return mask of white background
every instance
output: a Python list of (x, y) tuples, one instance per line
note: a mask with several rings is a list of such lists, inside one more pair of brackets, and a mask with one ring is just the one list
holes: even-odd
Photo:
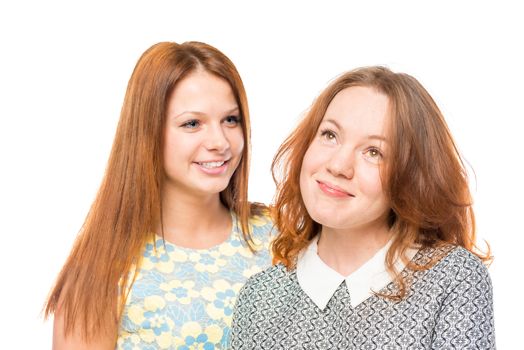
[(523, 116), (524, 55), (521, 50), (524, 30), (523, 11), (505, 1), (394, 1), (376, 2), (326, 1), (315, 3), (303, 1), (186, 1), (103, 1), (63, 1), (4, 1), (0, 6), (0, 230), (2, 236), (0, 287), (0, 349), (50, 348), (52, 322), (42, 320), (40, 311), (51, 285), (66, 257), (99, 185), (110, 149), (128, 79), (136, 62), (143, 51), (156, 42), (199, 40), (214, 45), (231, 58), (243, 78), (248, 94), (252, 118), (253, 152), (250, 199), (269, 203), (274, 189), (269, 170), (271, 160), (278, 146), (319, 92), (339, 73), (363, 65), (382, 64), (417, 77), (433, 96), (443, 111), (463, 155), (473, 170), (471, 187), (474, 194), (479, 238), (490, 242), (495, 259), (490, 271), (494, 285), (497, 345), (502, 349), (513, 349), (521, 342), (522, 329), (514, 319), (524, 314), (522, 261), (523, 249), (522, 206)]

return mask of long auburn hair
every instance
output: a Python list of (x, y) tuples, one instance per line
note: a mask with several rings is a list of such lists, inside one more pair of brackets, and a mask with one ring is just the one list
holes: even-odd
[(245, 241), (252, 248), (251, 234), (248, 228), (248, 220), (252, 210), (258, 210), (247, 201), (250, 146), (250, 123), (246, 93), (240, 76), (232, 62), (216, 48), (200, 42), (188, 42), (181, 44), (170, 42), (161, 42), (147, 49), (138, 61), (129, 81), (113, 145), (103, 180), (93, 203), (71, 251), (47, 300), (44, 310), (45, 317), (60, 310), (64, 318), (66, 336), (76, 330), (88, 341), (101, 334), (115, 335), (126, 300), (128, 287), (135, 279), (134, 268), (141, 262), (141, 253), (146, 241), (153, 239), (155, 226), (161, 221), (161, 190), (164, 176), (163, 159), (163, 140), (167, 102), (177, 83), (196, 70), (204, 70), (227, 81), (233, 92), (240, 111), (241, 125), (245, 144), (241, 160), (226, 189), (219, 194), (222, 203), (237, 214)]
[(276, 225), (280, 233), (274, 241), (272, 247), (274, 262), (283, 263), (289, 270), (295, 266), (298, 254), (320, 232), (321, 226), (310, 217), (305, 207), (300, 191), (300, 173), (304, 156), (315, 135), (329, 105), (337, 93), (347, 88), (355, 86), (371, 87), (388, 97), (390, 110), (389, 135), (390, 150), (381, 171), (382, 182), (391, 207), (388, 218), (393, 240), (386, 257), (386, 266), (399, 287), (398, 297), (402, 298), (406, 292), (406, 284), (393, 265), (398, 257), (413, 269), (428, 269), (439, 257), (421, 267), (410, 263), (406, 255), (407, 249), (413, 247), (427, 248), (443, 245), (454, 245), (463, 247), (472, 252), (486, 263), (491, 259), (490, 253), (483, 254), (475, 247), (475, 220), (465, 166), (441, 112), (432, 98), (420, 83), (410, 75), (394, 72), (384, 67), (376, 66), (359, 68), (345, 73), (338, 77), (319, 95), (297, 127), (279, 148), (272, 164), (272, 172), (277, 188), (273, 210)]

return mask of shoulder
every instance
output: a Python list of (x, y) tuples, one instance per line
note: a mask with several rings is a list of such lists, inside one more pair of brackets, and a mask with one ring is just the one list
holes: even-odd
[(255, 243), (266, 243), (272, 240), (276, 235), (277, 231), (269, 211), (267, 208), (259, 208), (250, 216), (248, 221), (250, 230)]
[(485, 264), (478, 257), (468, 250), (462, 247), (458, 246), (453, 246), (449, 251), (442, 259), (441, 263), (446, 265), (448, 270), (452, 269), (458, 273), (465, 274), (488, 274), (487, 268)]
[(283, 264), (279, 263), (270, 267), (250, 277), (246, 282), (246, 286), (253, 286), (255, 287), (264, 284), (270, 283), (275, 284), (275, 283), (279, 284), (284, 283), (291, 278), (292, 272), (287, 270), (287, 268)]
[(440, 257), (434, 265), (428, 270), (437, 278), (445, 280), (452, 285), (467, 284), (474, 285), (478, 288), (485, 289), (491, 289), (491, 281), (487, 267), (478, 257), (464, 247), (448, 245), (443, 247), (423, 249), (420, 253), (422, 258)]
[(249, 218), (249, 224), (254, 228), (272, 226), (274, 225), (272, 219), (271, 214), (268, 208), (260, 206), (257, 206), (252, 212), (251, 216)]
[(264, 293), (266, 291), (274, 291), (280, 288), (284, 288), (293, 283), (294, 272), (288, 271), (286, 267), (279, 263), (268, 268), (252, 276), (247, 280), (242, 289), (241, 295), (248, 296), (248, 295)]

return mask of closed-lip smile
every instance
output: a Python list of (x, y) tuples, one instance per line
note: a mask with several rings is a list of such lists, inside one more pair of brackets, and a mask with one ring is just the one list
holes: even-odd
[(317, 183), (321, 190), (325, 193), (330, 196), (342, 198), (352, 197), (356, 197), (351, 193), (347, 191), (338, 186), (332, 184), (328, 182), (316, 180)]

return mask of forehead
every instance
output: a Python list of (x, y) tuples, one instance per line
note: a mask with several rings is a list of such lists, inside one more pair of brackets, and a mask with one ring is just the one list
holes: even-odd
[(386, 123), (389, 117), (389, 100), (387, 96), (370, 87), (355, 86), (344, 89), (337, 94), (330, 103), (323, 118), (323, 122), (333, 121), (344, 129), (369, 133), (373, 133), (384, 134)]
[(236, 103), (232, 89), (228, 82), (224, 79), (208, 72), (202, 70), (198, 70), (189, 74), (177, 83), (169, 98), (169, 104), (172, 109), (181, 110), (198, 107), (203, 108), (209, 108), (213, 106), (223, 106), (229, 107), (237, 104)]

